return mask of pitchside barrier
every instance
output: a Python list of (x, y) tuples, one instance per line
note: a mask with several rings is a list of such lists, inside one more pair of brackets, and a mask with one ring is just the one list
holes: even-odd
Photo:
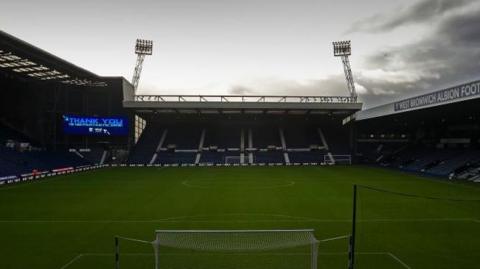
[(108, 165), (111, 167), (217, 167), (240, 166), (244, 167), (247, 166), (315, 166), (339, 164), (340, 165), (352, 165), (352, 160), (351, 155), (333, 155), (335, 161), (333, 162), (325, 156), (324, 162), (295, 162), (285, 163), (281, 162), (277, 163), (246, 163), (242, 164), (238, 163), (201, 163), (197, 164), (189, 163), (183, 163), (161, 164), (121, 164), (123, 165), (116, 164)]
[(351, 155), (333, 155), (335, 159), (335, 164), (325, 158), (325, 162), (304, 162), (300, 163), (296, 162), (286, 163), (246, 163), (242, 164), (232, 161), (234, 163), (225, 162), (227, 163), (219, 163), (215, 164), (211, 163), (189, 164), (182, 163), (164, 164), (110, 164), (86, 166), (60, 168), (51, 170), (34, 172), (25, 174), (0, 177), (0, 186), (4, 185), (48, 178), (54, 176), (75, 173), (97, 169), (108, 167), (195, 167), (199, 166), (206, 167), (223, 167), (236, 166), (240, 167), (251, 166), (311, 166), (339, 164), (352, 164)]
[(60, 175), (70, 174), (75, 173), (87, 171), (108, 167), (108, 165), (94, 165), (92, 166), (88, 165), (83, 166), (73, 167), (66, 167), (49, 170), (43, 171), (35, 171), (31, 173), (27, 173), (19, 175), (15, 175), (0, 177), (0, 186), (5, 185), (30, 181), (34, 181), (48, 178)]
[(212, 163), (201, 163), (197, 164), (187, 163), (189, 164), (184, 163), (162, 164), (138, 164), (116, 165), (108, 165), (111, 167), (220, 167), (239, 166), (243, 167), (250, 166), (312, 166), (327, 165), (326, 163), (320, 162), (306, 162), (302, 163), (294, 162), (289, 163), (250, 163), (252, 164), (246, 163), (242, 164), (238, 163), (229, 164), (219, 163), (214, 164)]

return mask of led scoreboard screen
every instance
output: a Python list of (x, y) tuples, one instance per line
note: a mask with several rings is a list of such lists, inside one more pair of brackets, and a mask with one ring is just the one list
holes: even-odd
[(106, 136), (121, 136), (128, 135), (128, 121), (126, 117), (97, 117), (83, 116), (63, 115), (63, 127), (64, 133), (74, 135), (83, 135)]

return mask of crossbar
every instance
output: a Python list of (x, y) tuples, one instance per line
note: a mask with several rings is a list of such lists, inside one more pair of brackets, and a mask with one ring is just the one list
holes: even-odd
[(276, 229), (278, 230), (156, 230), (156, 233), (250, 233), (271, 232), (314, 232), (314, 230), (312, 229), (302, 229), (284, 230), (280, 230)]

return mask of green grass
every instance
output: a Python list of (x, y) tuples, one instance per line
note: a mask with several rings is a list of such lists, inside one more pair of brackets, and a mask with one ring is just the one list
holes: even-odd
[[(114, 235), (153, 240), (155, 229), (288, 229), (315, 228), (317, 238), (322, 239), (349, 234), (351, 230), (352, 200), (352, 185), (358, 184), (427, 196), (468, 199), (480, 199), (480, 188), (469, 184), (453, 183), (382, 169), (358, 166), (340, 167), (265, 167), (159, 168), (128, 168), (106, 169), (54, 178), (43, 181), (0, 188), (0, 268), (71, 269), (87, 269), (113, 268)], [(455, 202), (399, 196), (360, 188), (358, 193), (357, 268), (480, 268), (479, 252), (480, 248), (480, 202)], [(293, 249), (249, 256), (214, 253), (203, 255), (189, 251), (165, 250), (162, 259), (163, 268), (290, 268), (307, 268), (308, 256), (302, 256), (305, 250)], [(122, 269), (153, 268), (152, 246), (122, 242)], [(345, 239), (320, 244), (319, 268), (346, 268), (348, 247)]]

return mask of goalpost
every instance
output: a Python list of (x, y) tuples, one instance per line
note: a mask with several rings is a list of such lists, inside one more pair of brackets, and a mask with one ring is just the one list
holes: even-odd
[(253, 268), (260, 268), (317, 269), (318, 246), (321, 241), (317, 240), (312, 229), (298, 229), (294, 230), (156, 230), (155, 235), (155, 240), (151, 242), (123, 237), (115, 237), (116, 261), (116, 269), (120, 268), (120, 252), (119, 239), (153, 246), (152, 265), (155, 269), (172, 268), (217, 268), (222, 269), (246, 267)]
[(352, 163), (352, 159), (351, 155), (331, 155), (327, 154), (325, 155), (324, 156), (324, 163), (327, 164), (333, 165), (334, 164), (351, 165)]
[(314, 235), (314, 230), (302, 229), (304, 230), (156, 230), (156, 238), (153, 244), (155, 252), (155, 269), (161, 269), (160, 260), (161, 247), (190, 250), (190, 251), (231, 253), (238, 252), (249, 254), (253, 254), (260, 251), (267, 251), (300, 247), (309, 247), (310, 253), (310, 269), (317, 269), (318, 246), (319, 242)]
[(239, 164), (241, 163), (241, 159), (240, 156), (225, 156), (225, 164)]

